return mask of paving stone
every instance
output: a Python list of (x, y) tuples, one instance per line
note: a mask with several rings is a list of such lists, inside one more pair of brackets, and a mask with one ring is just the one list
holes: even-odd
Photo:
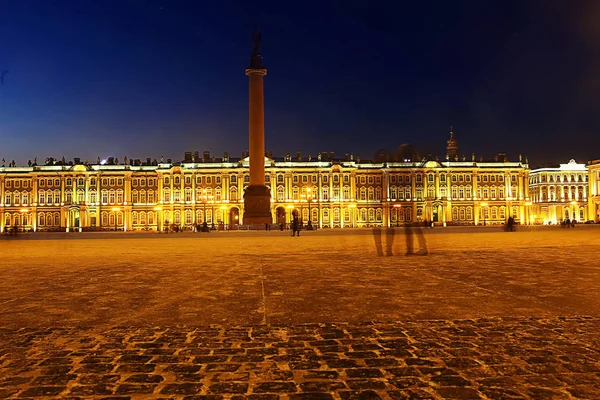
[(256, 393), (265, 393), (280, 392), (284, 392), (288, 393), (297, 391), (296, 384), (292, 382), (283, 382), (264, 382), (256, 383), (253, 387), (253, 391)]
[(182, 383), (180, 384), (166, 384), (160, 391), (161, 394), (170, 394), (179, 395), (192, 394), (199, 393), (202, 389), (203, 385), (200, 383)]
[(438, 393), (444, 398), (455, 399), (483, 399), (484, 397), (480, 395), (478, 391), (472, 388), (464, 387), (444, 387), (440, 388), (437, 388), (436, 391)]
[(137, 375), (132, 375), (128, 377), (125, 381), (127, 382), (144, 383), (159, 383), (163, 381), (164, 379), (162, 376), (154, 374), (135, 374)]
[(157, 385), (143, 384), (121, 384), (117, 387), (116, 392), (118, 394), (148, 394), (153, 392)]
[(120, 373), (149, 373), (154, 372), (156, 368), (156, 364), (123, 364), (118, 366), (115, 372)]
[[(339, 323), (333, 328), (323, 330), (321, 325), (259, 326), (206, 329), (211, 337), (201, 338), (204, 327), (179, 327), (143, 329), (128, 327), (111, 328), (126, 346), (102, 346), (112, 330), (98, 334), (98, 329), (28, 330), (0, 330), (0, 397), (35, 398), (44, 397), (70, 399), (83, 398), (156, 398), (169, 399), (194, 398), (279, 399), (360, 398), (421, 399), (432, 398), (475, 399), (479, 398), (498, 399), (599, 398), (600, 375), (597, 371), (600, 323), (600, 318), (532, 318), (514, 317), (443, 321), (410, 321), (382, 324), (373, 321), (367, 325)], [(234, 357), (247, 357), (244, 352), (253, 349), (266, 350), (259, 360), (234, 362)], [(212, 350), (193, 353), (200, 341), (223, 354), (215, 355)], [(140, 351), (172, 349), (166, 354), (144, 355)], [(163, 347), (138, 348), (139, 343), (158, 343)], [(487, 341), (489, 332), (501, 333), (491, 342)], [(260, 336), (256, 344), (250, 339), (254, 333)], [(371, 337), (360, 337), (358, 332), (365, 332)], [(288, 342), (291, 336), (305, 338)], [(399, 357), (391, 354), (400, 349)], [(154, 362), (160, 357), (164, 357), (161, 363)]]
[(35, 387), (30, 387), (19, 394), (19, 397), (34, 397), (53, 396), (57, 396), (67, 388), (63, 386), (33, 386)]
[(221, 394), (222, 393), (246, 393), (249, 387), (248, 383), (236, 382), (221, 382), (223, 383), (211, 384), (209, 390), (212, 392)]
[(83, 396), (106, 395), (112, 394), (114, 390), (114, 386), (110, 385), (102, 384), (95, 385), (75, 385), (70, 388), (70, 395)]
[(324, 392), (335, 391), (341, 389), (345, 389), (346, 385), (341, 381), (306, 381), (300, 383), (300, 389), (305, 392)]

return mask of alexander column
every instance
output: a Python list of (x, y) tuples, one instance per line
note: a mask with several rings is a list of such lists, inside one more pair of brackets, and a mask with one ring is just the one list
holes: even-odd
[(272, 223), (272, 218), (270, 210), (271, 206), (270, 202), (271, 198), (270, 191), (265, 185), (265, 173), (264, 116), (264, 102), (263, 79), (268, 70), (262, 64), (262, 58), (260, 51), (261, 34), (255, 31), (253, 35), (254, 46), (250, 61), (250, 65), (245, 71), (249, 78), (249, 162), (250, 184), (246, 189), (244, 195), (244, 210), (243, 225)]

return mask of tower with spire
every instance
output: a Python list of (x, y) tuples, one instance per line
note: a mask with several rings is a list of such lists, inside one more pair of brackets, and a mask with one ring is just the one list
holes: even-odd
[(449, 160), (455, 160), (458, 156), (458, 148), (456, 139), (454, 137), (453, 127), (451, 125), (450, 130), (450, 136), (448, 140), (447, 139), (446, 154), (446, 159)]

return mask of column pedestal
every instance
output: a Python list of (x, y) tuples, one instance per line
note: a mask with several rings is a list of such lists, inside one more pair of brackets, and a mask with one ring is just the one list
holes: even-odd
[(244, 208), (243, 223), (244, 225), (257, 224), (272, 224), (272, 218), (270, 209), (271, 207), (271, 196), (269, 188), (263, 185), (249, 185), (244, 193)]

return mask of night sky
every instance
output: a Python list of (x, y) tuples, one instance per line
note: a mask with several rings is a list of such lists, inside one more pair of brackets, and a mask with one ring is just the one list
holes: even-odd
[(330, 150), (340, 156), (351, 151), (365, 160), (382, 148), (393, 150), (403, 143), (411, 143), (422, 153), (444, 157), (449, 128), (453, 124), (461, 155), (489, 158), (502, 151), (515, 161), (519, 153), (527, 155), (532, 166), (548, 162), (587, 161), (600, 156), (600, 1), (525, 1), (341, 1), (337, 2), (116, 0), (72, 1), (2, 0), (0, 15), (0, 71), (8, 70), (0, 89), (0, 157), (25, 165), (28, 159), (52, 157), (95, 161), (97, 157), (183, 159), (184, 151), (207, 150), (220, 157), (225, 150), (234, 158), (248, 148), (247, 112), (248, 82), (244, 73), (252, 48), (252, 32), (256, 23), (262, 32), (262, 54), (269, 74), (265, 77), (266, 148), (278, 156), (301, 151), (304, 156)]

